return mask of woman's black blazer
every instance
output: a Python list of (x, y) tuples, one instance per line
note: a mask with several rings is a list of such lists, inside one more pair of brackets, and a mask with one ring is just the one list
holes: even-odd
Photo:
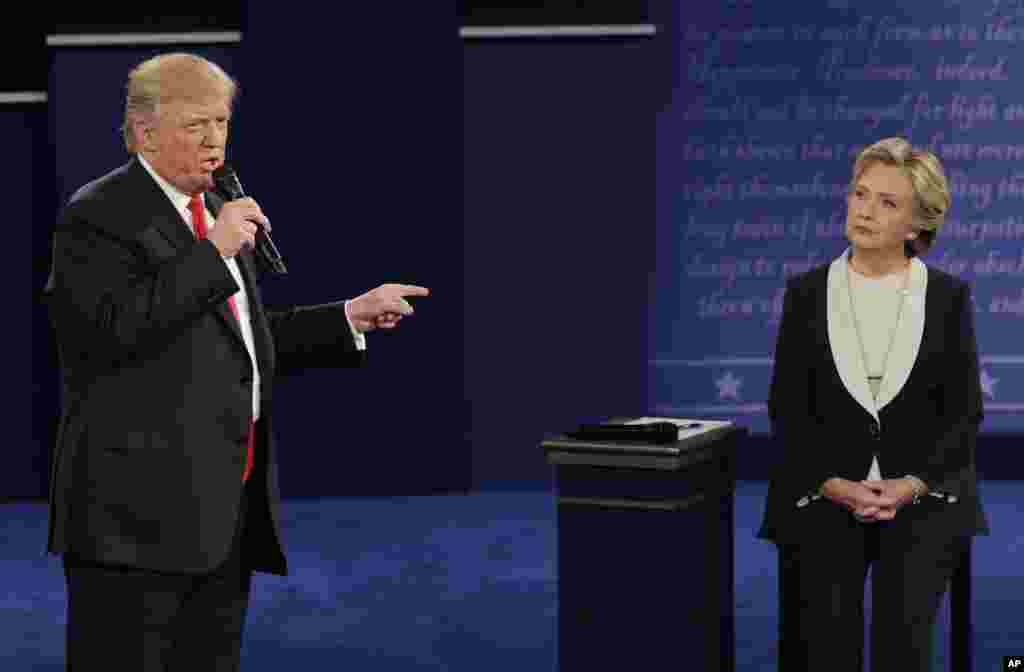
[(864, 371), (848, 287), (847, 252), (834, 261), (787, 280), (768, 403), (772, 431), (780, 458), (773, 468), (764, 518), (757, 536), (781, 543), (823, 541), (845, 527), (851, 513), (829, 500), (812, 496), (829, 477), (864, 480), (876, 454), (883, 478), (896, 478), (911, 474), (925, 480), (933, 494), (901, 509), (889, 526), (913, 534), (987, 534), (989, 529), (977, 492), (975, 445), (983, 408), (970, 288), (964, 281), (915, 259), (911, 260), (903, 308), (877, 402), (872, 399)]

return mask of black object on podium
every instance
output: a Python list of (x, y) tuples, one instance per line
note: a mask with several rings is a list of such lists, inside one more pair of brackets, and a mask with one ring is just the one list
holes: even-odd
[[(672, 441), (646, 441), (628, 432), (620, 439), (608, 436), (588, 440), (588, 434), (562, 435), (541, 443), (556, 471), (558, 538), (559, 672), (597, 672), (603, 670), (635, 670), (731, 672), (735, 669), (733, 522), (734, 458), (738, 442), (748, 431), (729, 422), (644, 418), (633, 422), (670, 420), (681, 426)], [(629, 420), (615, 419), (604, 424), (624, 424)]]

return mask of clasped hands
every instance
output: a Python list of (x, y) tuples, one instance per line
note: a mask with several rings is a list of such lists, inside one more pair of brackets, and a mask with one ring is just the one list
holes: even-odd
[(414, 310), (405, 297), (429, 296), (429, 289), (420, 286), (389, 283), (377, 287), (349, 301), (347, 307), (347, 314), (354, 328), (361, 333), (369, 332), (376, 328), (393, 329), (402, 318), (413, 314)]
[(909, 478), (854, 481), (835, 477), (827, 480), (821, 490), (821, 494), (832, 501), (848, 509), (859, 519), (874, 521), (886, 521), (894, 519), (900, 508), (915, 499), (915, 482)]

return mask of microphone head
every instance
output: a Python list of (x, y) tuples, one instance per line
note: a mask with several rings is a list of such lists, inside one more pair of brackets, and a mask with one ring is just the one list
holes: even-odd
[(219, 181), (226, 178), (230, 178), (235, 176), (235, 172), (232, 166), (228, 162), (224, 162), (212, 173), (215, 180)]
[(221, 194), (226, 200), (235, 200), (244, 196), (244, 192), (233, 168), (229, 163), (225, 162), (213, 172), (213, 176), (215, 183), (217, 192)]

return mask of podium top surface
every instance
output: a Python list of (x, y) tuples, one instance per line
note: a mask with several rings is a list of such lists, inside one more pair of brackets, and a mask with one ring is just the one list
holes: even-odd
[(564, 434), (545, 439), (541, 445), (550, 455), (551, 451), (580, 453), (678, 457), (718, 441), (742, 429), (730, 421), (682, 418), (658, 417), (641, 417), (639, 418), (615, 418), (606, 422), (621, 424), (638, 424), (654, 422), (670, 422), (679, 426), (679, 436), (677, 441), (670, 443), (654, 443), (638, 441), (619, 441), (574, 439)]

